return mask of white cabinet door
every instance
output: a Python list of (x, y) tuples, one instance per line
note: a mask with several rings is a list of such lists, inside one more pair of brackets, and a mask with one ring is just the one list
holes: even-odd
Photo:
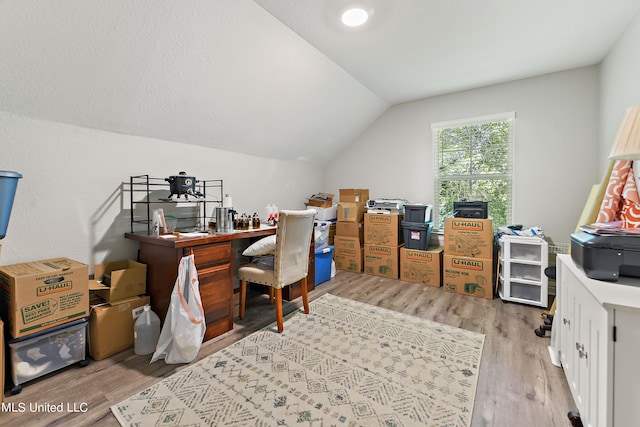
[(613, 425), (617, 427), (640, 426), (640, 311), (615, 309), (616, 339), (614, 346), (613, 416)]
[(577, 311), (574, 318), (577, 323), (576, 356), (575, 363), (577, 374), (577, 393), (579, 397), (577, 403), (584, 426), (607, 426), (606, 416), (607, 392), (607, 352), (609, 336), (607, 326), (608, 311), (584, 288), (580, 286), (577, 290)]
[(607, 353), (609, 336), (607, 327), (608, 317), (607, 310), (593, 297), (576, 276), (573, 271), (560, 264), (559, 279), (559, 309), (561, 334), (560, 343), (560, 359), (576, 405), (576, 409), (580, 412), (582, 421), (585, 426), (606, 426), (607, 406)]
[(560, 320), (560, 360), (575, 401), (577, 400), (575, 362), (576, 358), (576, 334), (574, 330), (576, 324), (574, 315), (576, 303), (575, 295), (575, 290), (579, 285), (578, 281), (571, 271), (563, 264), (559, 264), (557, 273), (558, 275), (558, 283), (562, 285), (558, 287), (558, 293), (559, 309), (557, 315), (561, 316), (555, 321)]

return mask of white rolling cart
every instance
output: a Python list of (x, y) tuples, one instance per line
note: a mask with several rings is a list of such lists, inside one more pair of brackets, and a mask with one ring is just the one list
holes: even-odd
[(544, 272), (548, 264), (548, 244), (544, 239), (536, 237), (514, 236), (505, 235), (500, 238), (500, 269), (498, 289), (498, 294), (503, 301), (509, 301), (544, 307), (548, 307), (548, 280)]

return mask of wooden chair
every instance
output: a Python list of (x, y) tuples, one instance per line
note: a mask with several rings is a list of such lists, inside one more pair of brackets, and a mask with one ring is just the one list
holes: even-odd
[(278, 331), (283, 332), (282, 291), (283, 287), (291, 285), (301, 280), (302, 297), (305, 315), (309, 313), (307, 286), (307, 277), (309, 265), (309, 249), (313, 234), (316, 211), (312, 209), (297, 211), (284, 210), (279, 212), (279, 220), (276, 232), (276, 245), (273, 269), (260, 266), (252, 263), (239, 266), (237, 274), (240, 284), (239, 318), (244, 318), (247, 282), (255, 283), (270, 286), (270, 297), (275, 292), (276, 316)]

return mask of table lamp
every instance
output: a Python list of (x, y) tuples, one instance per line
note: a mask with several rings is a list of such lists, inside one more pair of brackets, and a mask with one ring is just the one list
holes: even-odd
[(627, 109), (624, 119), (620, 126), (610, 153), (609, 159), (614, 160), (629, 160), (640, 159), (640, 106), (632, 106)]

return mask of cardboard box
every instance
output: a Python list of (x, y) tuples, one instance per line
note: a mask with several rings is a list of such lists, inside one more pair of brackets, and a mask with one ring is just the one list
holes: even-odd
[(444, 248), (445, 254), (468, 257), (483, 258), (493, 258), (494, 236), (491, 219), (445, 218), (444, 241)]
[(339, 202), (337, 210), (337, 220), (340, 221), (356, 222), (357, 223), (362, 222), (364, 215), (366, 211), (366, 202), (355, 203), (349, 202)]
[(399, 277), (399, 251), (402, 246), (388, 246), (368, 244), (365, 243), (364, 248), (364, 273), (379, 276), (396, 279)]
[(320, 207), (325, 208), (333, 206), (333, 199), (334, 195), (329, 193), (317, 193), (317, 194), (309, 198), (307, 205), (313, 207)]
[(492, 258), (485, 259), (479, 258), (450, 255), (445, 252), (443, 267), (443, 285), (444, 291), (488, 299), (493, 299), (494, 279), (494, 263)]
[(140, 314), (144, 305), (150, 304), (150, 296), (137, 296), (112, 306), (102, 299), (93, 297), (91, 303), (91, 312), (89, 322), (89, 346), (90, 356), (97, 361), (130, 348), (134, 346), (134, 325), (137, 318)]
[(336, 235), (348, 237), (357, 237), (361, 243), (364, 243), (364, 222), (359, 222), (337, 221), (336, 224)]
[(0, 266), (0, 300), (2, 316), (8, 322), (8, 331), (14, 339), (27, 335), (61, 324), (89, 316), (88, 265), (66, 258), (51, 259), (4, 266)]
[(364, 216), (364, 243), (387, 246), (397, 246), (403, 243), (403, 235), (401, 228), (402, 216), (395, 214), (388, 214), (366, 213)]
[[(95, 280), (89, 281), (89, 288), (106, 301), (112, 304), (116, 304), (117, 302), (141, 295), (146, 294), (146, 265), (132, 260), (124, 260), (95, 265), (94, 274)], [(104, 285), (104, 277), (106, 273), (110, 278), (110, 286)]]
[(334, 238), (334, 258), (336, 269), (361, 273), (363, 269), (363, 248), (358, 237), (349, 237), (336, 235)]
[(443, 248), (439, 247), (426, 250), (422, 250), (408, 249), (404, 247), (400, 251), (400, 279), (407, 282), (423, 284), (427, 286), (440, 287), (442, 283), (442, 264)]
[(339, 202), (361, 203), (365, 203), (369, 198), (369, 189), (339, 189)]

